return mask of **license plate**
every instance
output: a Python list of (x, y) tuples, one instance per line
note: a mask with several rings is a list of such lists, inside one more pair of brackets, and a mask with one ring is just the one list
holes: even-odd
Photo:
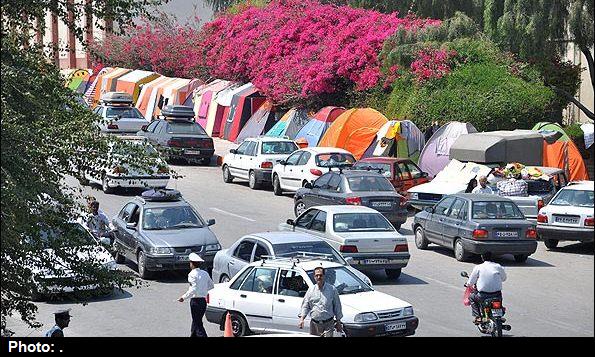
[(189, 261), (189, 256), (187, 255), (178, 255), (180, 256), (176, 256), (176, 260), (179, 261)]
[(399, 322), (401, 323), (387, 324), (385, 327), (385, 331), (389, 332), (390, 331), (394, 331), (399, 330), (406, 329), (406, 323), (404, 322)]
[(390, 201), (382, 201), (378, 202), (373, 202), (371, 203), (372, 207), (389, 208), (393, 205), (392, 204)]
[(502, 309), (492, 309), (491, 312), (492, 312), (492, 316), (499, 317), (503, 316), (503, 312)]
[(514, 238), (518, 237), (518, 232), (512, 231), (500, 231), (496, 232), (496, 237), (505, 238)]
[(578, 217), (570, 216), (554, 216), (555, 222), (560, 223), (574, 224), (578, 224), (579, 220), (579, 218)]
[(192, 155), (200, 155), (200, 150), (185, 150), (185, 154)]
[(390, 261), (387, 259), (365, 259), (364, 262), (364, 264), (386, 264)]

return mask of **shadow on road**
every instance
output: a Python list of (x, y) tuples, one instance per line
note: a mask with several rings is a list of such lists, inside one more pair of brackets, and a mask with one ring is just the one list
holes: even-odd
[(424, 285), (429, 284), (425, 281), (410, 275), (402, 273), (398, 279), (394, 279), (388, 278), (382, 269), (377, 271), (367, 272), (366, 271), (366, 275), (371, 279), (373, 284), (378, 286), (397, 285)]
[(560, 246), (553, 249), (549, 249), (548, 253), (556, 254), (561, 252), (562, 254), (566, 253), (570, 254), (587, 255), (593, 256), (595, 247), (593, 242), (587, 243), (577, 242), (579, 243), (571, 243), (565, 246)]
[[(508, 266), (531, 267), (555, 267), (555, 266), (540, 260), (529, 257), (526, 261), (521, 263), (517, 263), (514, 259), (513, 255), (509, 254), (494, 257), (494, 261), (504, 266)], [(431, 246), (427, 249), (451, 258), (454, 259), (454, 252), (448, 248), (435, 246)], [(475, 255), (469, 258), (468, 262), (478, 264), (482, 262), (480, 255)]]
[(122, 290), (118, 288), (114, 288), (110, 293), (97, 293), (97, 296), (93, 296), (88, 299), (78, 299), (73, 296), (69, 294), (62, 294), (58, 297), (51, 299), (46, 300), (45, 302), (50, 305), (60, 305), (78, 303), (82, 303), (83, 305), (101, 302), (119, 300), (132, 298), (134, 296), (126, 290)]

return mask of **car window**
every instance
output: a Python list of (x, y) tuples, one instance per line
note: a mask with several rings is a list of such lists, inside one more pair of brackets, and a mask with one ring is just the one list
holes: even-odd
[(298, 166), (305, 165), (310, 160), (311, 154), (310, 152), (304, 152), (297, 163)]
[(261, 149), (262, 154), (290, 154), (299, 149), (294, 142), (284, 141), (273, 141), (271, 142), (262, 142)]
[(168, 122), (167, 129), (167, 133), (172, 134), (190, 134), (207, 135), (205, 131), (198, 123), (191, 121), (172, 121)]
[(233, 254), (233, 256), (239, 259), (244, 261), (249, 262), (251, 258), (253, 249), (255, 244), (255, 242), (247, 240), (246, 240), (242, 242), (241, 242), (235, 250)]
[(542, 195), (550, 193), (554, 190), (554, 184), (553, 180), (545, 181), (547, 180), (526, 180), (528, 188), (527, 191), (528, 195)]
[(332, 175), (326, 187), (327, 190), (338, 192), (340, 191), (341, 177), (339, 174), (332, 174)]
[[(369, 285), (360, 279), (360, 278), (343, 266), (339, 267), (334, 267), (325, 269), (325, 282), (333, 285), (337, 290), (339, 295), (342, 295), (356, 293), (370, 291), (372, 290)], [(312, 283), (315, 283), (314, 276), (314, 270), (312, 270), (307, 272)]]
[(253, 141), (251, 141), (246, 150), (246, 155), (252, 156), (256, 156), (257, 154), (257, 142)]
[(149, 132), (153, 132), (157, 126), (159, 122), (158, 121), (154, 121), (152, 122), (147, 126), (146, 130)]
[(345, 265), (346, 263), (339, 253), (323, 240), (318, 241), (296, 242), (275, 244), (273, 247), (275, 256), (282, 257), (308, 256), (321, 255), (327, 256), (333, 261)]
[(465, 221), (468, 219), (468, 206), (467, 202), (465, 202), (459, 213), (458, 219)]
[(330, 173), (326, 173), (319, 178), (315, 180), (313, 184), (313, 188), (326, 188), (327, 185), (331, 178), (332, 174)]
[(131, 223), (138, 224), (140, 218), (140, 214), (141, 210), (137, 205), (134, 205), (133, 210), (129, 218), (128, 223)]
[(394, 231), (394, 228), (386, 218), (379, 213), (342, 213), (333, 215), (333, 226), (335, 232), (381, 232)]
[(190, 206), (174, 206), (172, 207), (156, 207), (144, 209), (143, 216), (143, 229), (150, 230), (172, 230), (192, 228), (201, 228), (205, 226), (204, 222), (199, 217)]
[(594, 191), (581, 190), (567, 189), (562, 189), (559, 193), (552, 201), (550, 204), (556, 206), (566, 206), (589, 207), (594, 208)]
[(236, 153), (240, 155), (245, 155), (249, 146), (252, 141), (245, 141), (236, 149)]
[(384, 176), (390, 179), (391, 177), (391, 165), (387, 163), (383, 163), (363, 162), (359, 162), (354, 165), (354, 169), (365, 170), (372, 170), (376, 171), (380, 173)]
[(266, 268), (255, 268), (247, 277), (240, 287), (240, 291), (250, 291), (259, 293), (272, 294), (274, 281), (275, 281), (276, 269)]
[(317, 166), (322, 167), (326, 167), (340, 165), (353, 165), (356, 161), (353, 155), (344, 153), (328, 153), (324, 154), (320, 154), (316, 155), (315, 160)]
[(352, 176), (346, 178), (350, 189), (354, 192), (386, 191), (394, 191), (394, 188), (390, 182), (386, 177), (380, 176)]
[(270, 255), (269, 251), (268, 250), (263, 244), (259, 243), (258, 242), (255, 250), (254, 257), (253, 261), (261, 260), (262, 258), (262, 256)]
[(315, 209), (311, 209), (298, 218), (295, 223), (296, 227), (299, 227), (305, 229), (309, 229), (310, 225), (310, 224), (319, 211), (319, 210)]
[(107, 118), (120, 116), (122, 118), (131, 118), (144, 119), (144, 118), (138, 109), (134, 107), (107, 107), (106, 110), (106, 115), (105, 115)]
[(299, 160), (301, 155), (302, 155), (303, 151), (298, 151), (294, 153), (287, 158), (286, 163), (288, 165), (295, 165), (297, 164)]
[(524, 219), (524, 216), (514, 202), (503, 202), (490, 201), (486, 202), (473, 202), (472, 209), (473, 211), (471, 216), (475, 219)]
[(304, 297), (308, 289), (308, 285), (307, 284), (299, 273), (295, 271), (291, 270), (281, 270), (281, 271), (277, 288), (277, 293), (278, 295), (298, 297)]
[(434, 214), (441, 215), (446, 215), (447, 212), (450, 207), (455, 200), (455, 198), (451, 197), (447, 197), (438, 203), (435, 207)]
[(448, 215), (452, 218), (458, 219), (458, 217), (465, 203), (465, 201), (461, 199), (456, 199), (456, 200), (451, 207)]
[(249, 267), (243, 271), (234, 282), (230, 285), (230, 289), (232, 289), (237, 290), (245, 279), (247, 275), (251, 273), (253, 269), (253, 267)]
[(396, 171), (396, 175), (398, 175), (398, 178), (402, 180), (406, 180), (411, 179), (411, 175), (407, 166), (405, 163), (399, 163), (396, 165), (398, 170)]
[(160, 120), (158, 123), (158, 124), (154, 131), (155, 134), (161, 134), (166, 132), (167, 122)]
[(119, 214), (119, 218), (126, 222), (127, 222), (134, 208), (137, 207), (136, 204), (132, 203), (129, 203), (121, 210)]
[(407, 162), (406, 165), (413, 179), (417, 179), (422, 177), (422, 172), (420, 168), (418, 166), (411, 162)]
[(320, 211), (312, 221), (311, 228), (309, 229), (321, 232), (325, 232), (326, 230), (326, 219), (327, 215), (325, 211)]
[(95, 114), (101, 115), (102, 112), (104, 108), (102, 107), (97, 107), (94, 111)]

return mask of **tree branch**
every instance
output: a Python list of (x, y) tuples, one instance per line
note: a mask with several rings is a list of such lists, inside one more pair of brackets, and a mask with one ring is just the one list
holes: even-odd
[(593, 54), (592, 56), (591, 52), (587, 46), (579, 46), (580, 49), (586, 59), (588, 64), (588, 68), (591, 79), (592, 86), (595, 87), (595, 72)]
[(556, 92), (562, 95), (567, 98), (567, 99), (578, 107), (585, 115), (592, 120), (594, 120), (595, 118), (595, 114), (592, 112), (573, 96), (567, 92), (563, 90), (552, 85), (548, 86)]

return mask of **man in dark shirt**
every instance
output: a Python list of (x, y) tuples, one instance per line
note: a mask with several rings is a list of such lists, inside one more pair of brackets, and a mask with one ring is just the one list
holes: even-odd
[(63, 329), (69, 326), (70, 318), (70, 309), (62, 310), (55, 313), (55, 325), (44, 335), (47, 337), (64, 337)]

